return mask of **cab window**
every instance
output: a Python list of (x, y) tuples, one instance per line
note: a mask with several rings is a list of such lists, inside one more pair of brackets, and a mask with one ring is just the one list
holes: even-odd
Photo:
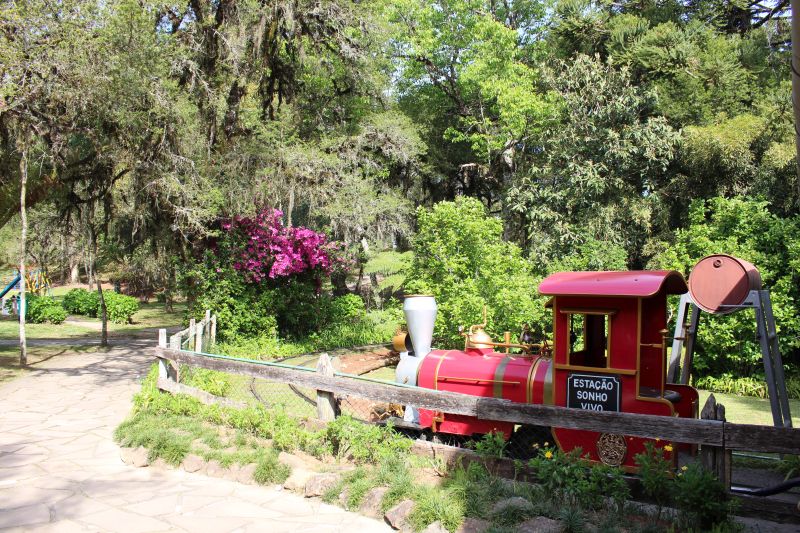
[(569, 364), (575, 366), (584, 366), (602, 368), (606, 368), (608, 364), (609, 336), (609, 322), (610, 316), (606, 314), (585, 314), (573, 313), (568, 316), (569, 332)]

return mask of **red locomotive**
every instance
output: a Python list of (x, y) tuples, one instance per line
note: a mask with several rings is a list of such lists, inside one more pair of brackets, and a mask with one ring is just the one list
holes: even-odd
[[(535, 403), (600, 411), (613, 411), (692, 418), (698, 415), (698, 392), (691, 386), (666, 383), (667, 296), (687, 293), (687, 283), (677, 271), (631, 271), (626, 272), (573, 272), (552, 274), (539, 285), (540, 294), (552, 297), (546, 305), (553, 311), (553, 344), (512, 344), (508, 332), (503, 342), (493, 342), (481, 325), (472, 326), (465, 334), (465, 348), (461, 350), (431, 350), (430, 345), (436, 309), (433, 297), (409, 296), (404, 303), (410, 339), (396, 371), (398, 381), (427, 388), (528, 403)], [(551, 429), (556, 444), (564, 451), (580, 447), (592, 460), (633, 469), (635, 455), (641, 452), (647, 439), (556, 427)], [(511, 437), (515, 429), (514, 424), (407, 407), (405, 420), (437, 432), (467, 436), (497, 431)]]

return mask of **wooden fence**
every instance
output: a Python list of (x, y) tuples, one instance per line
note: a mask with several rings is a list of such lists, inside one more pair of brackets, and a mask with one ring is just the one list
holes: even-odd
[[(179, 350), (183, 349), (195, 352), (203, 352), (216, 342), (217, 316), (211, 314), (210, 310), (206, 310), (204, 318), (199, 322), (192, 318), (187, 328), (176, 333), (169, 337), (169, 342), (168, 346), (172, 349)], [(159, 331), (159, 346), (166, 346), (167, 333), (164, 328)]]
[(162, 390), (192, 394), (207, 403), (217, 400), (207, 393), (176, 383), (174, 367), (169, 362), (310, 388), (317, 390), (317, 411), (319, 419), (330, 420), (335, 416), (335, 397), (353, 396), (375, 401), (407, 405), (449, 413), (514, 423), (595, 431), (699, 445), (703, 448), (701, 460), (730, 488), (731, 451), (740, 451), (785, 454), (800, 454), (800, 429), (731, 423), (724, 420), (724, 408), (709, 401), (704, 409), (706, 419), (690, 419), (618, 412), (600, 412), (553, 406), (517, 403), (501, 399), (474, 396), (389, 383), (359, 379), (333, 372), (326, 353), (322, 355), (316, 369), (291, 367), (280, 364), (215, 355), (193, 353), (168, 347), (163, 340), (156, 353), (160, 366), (158, 385)]

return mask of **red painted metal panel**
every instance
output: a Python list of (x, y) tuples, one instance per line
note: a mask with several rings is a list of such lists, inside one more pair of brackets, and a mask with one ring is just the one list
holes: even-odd
[[(465, 351), (433, 351), (423, 361), (419, 369), (418, 386), (476, 396), (501, 398), (520, 403), (543, 403), (544, 382), (551, 360), (541, 357), (524, 357), (520, 355), (498, 353), (488, 349), (469, 349)], [(420, 425), (427, 427), (435, 427), (438, 432), (468, 435), (500, 431), (510, 438), (514, 425), (510, 423), (484, 420), (471, 417), (441, 413), (420, 409)], [(537, 379), (543, 383), (534, 383)]]
[(542, 295), (603, 296), (644, 297), (652, 296), (663, 290), (668, 294), (682, 294), (687, 292), (688, 288), (682, 274), (676, 271), (610, 271), (606, 272), (562, 272), (549, 275), (539, 286), (539, 291)]

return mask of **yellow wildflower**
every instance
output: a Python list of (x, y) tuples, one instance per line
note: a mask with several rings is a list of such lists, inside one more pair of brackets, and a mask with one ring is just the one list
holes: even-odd
[(681, 470), (685, 472), (686, 471), (688, 470), (688, 467), (684, 465), (684, 466), (681, 467)]
[(661, 439), (660, 438), (656, 438), (655, 440), (656, 442), (660, 442)]
[(545, 454), (545, 458), (547, 459), (551, 459), (553, 457), (553, 453), (552, 452), (548, 450)]
[(673, 450), (673, 449), (672, 445), (668, 444), (662, 448), (667, 452), (672, 452)]

